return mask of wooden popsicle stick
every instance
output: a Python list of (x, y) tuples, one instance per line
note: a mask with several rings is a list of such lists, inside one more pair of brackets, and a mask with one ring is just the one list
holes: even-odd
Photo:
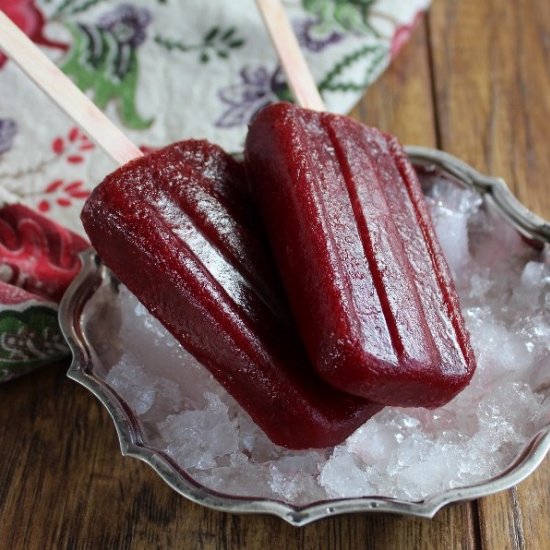
[(319, 111), (326, 110), (324, 104), (305, 59), (303, 53), (280, 0), (255, 0), (267, 28), (288, 80), (289, 85), (298, 104), (303, 107)]
[(121, 165), (143, 154), (139, 148), (129, 140), (119, 128), (82, 92), (78, 88), (20, 29), (0, 10), (0, 47), (9, 58), (16, 62), (27, 75), (67, 114), (108, 154)]

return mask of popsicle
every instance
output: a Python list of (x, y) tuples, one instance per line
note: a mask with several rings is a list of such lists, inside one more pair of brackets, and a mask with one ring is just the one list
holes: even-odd
[(414, 169), (395, 138), (343, 116), (307, 110), (283, 102), (264, 108), (252, 122), (245, 144), (245, 163), (255, 199), (259, 206), (291, 306), (311, 361), (323, 378), (335, 387), (385, 405), (437, 407), (447, 402), (469, 383), (475, 368), (475, 360), (461, 313), (453, 281), (437, 240)]
[(190, 140), (174, 144), (129, 163), (108, 176), (93, 192), (83, 208), (82, 221), (90, 240), (105, 263), (182, 345), (202, 363), (240, 404), (274, 443), (294, 449), (336, 445), (379, 410), (381, 406), (334, 389), (320, 378), (310, 364), (297, 335), (281, 293), (248, 192), (242, 165), (218, 147), (203, 141)]

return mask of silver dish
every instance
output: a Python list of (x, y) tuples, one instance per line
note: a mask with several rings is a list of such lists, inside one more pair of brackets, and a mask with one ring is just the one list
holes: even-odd
[[(323, 501), (305, 506), (294, 506), (281, 501), (223, 495), (200, 485), (170, 458), (147, 443), (138, 418), (126, 403), (102, 380), (97, 371), (98, 356), (85, 335), (83, 313), (85, 304), (101, 286), (119, 284), (94, 251), (90, 249), (83, 254), (83, 268), (65, 295), (60, 308), (61, 327), (73, 354), (73, 360), (67, 375), (90, 390), (101, 402), (113, 418), (120, 442), (122, 454), (140, 459), (150, 465), (170, 487), (190, 500), (213, 509), (234, 513), (266, 513), (278, 516), (294, 526), (302, 526), (317, 520), (339, 514), (362, 512), (385, 512), (431, 518), (443, 507), (449, 504), (474, 499), (504, 490), (517, 484), (535, 470), (550, 449), (550, 425), (535, 434), (508, 468), (495, 477), (475, 485), (446, 491), (415, 502), (383, 497), (349, 498)], [(550, 224), (535, 215), (518, 202), (501, 179), (482, 175), (463, 162), (443, 152), (423, 147), (408, 147), (407, 152), (414, 164), (428, 170), (437, 169), (464, 186), (474, 188), (483, 195), (526, 237), (535, 242), (550, 243)]]

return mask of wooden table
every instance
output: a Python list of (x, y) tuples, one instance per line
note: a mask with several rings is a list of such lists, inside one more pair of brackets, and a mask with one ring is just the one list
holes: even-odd
[[(59, 365), (0, 386), (0, 548), (91, 548), (95, 549), (154, 548), (221, 549), (313, 548), (464, 549), (550, 548), (550, 461), (548, 457), (535, 474), (514, 489), (467, 504), (456, 505), (443, 510), (432, 520), (366, 514), (337, 517), (298, 530), (273, 517), (233, 516), (204, 509), (175, 494), (147, 466), (135, 460), (122, 458), (111, 420), (95, 398), (64, 376), (68, 365)], [(353, 114), (361, 119), (398, 135), (404, 143), (436, 146), (460, 157), (483, 172), (504, 176), (519, 199), (534, 211), (550, 219), (550, 2), (546, 0), (507, 2), (500, 0), (434, 0), (434, 6), (388, 72), (370, 89)]]

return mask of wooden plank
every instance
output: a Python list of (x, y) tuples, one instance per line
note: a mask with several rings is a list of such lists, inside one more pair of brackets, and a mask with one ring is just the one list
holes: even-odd
[(535, 473), (517, 487), (512, 494), (516, 516), (516, 522), (520, 525), (525, 543), (525, 548), (544, 548), (549, 546), (550, 536), (550, 457), (547, 456), (544, 462)]
[(424, 20), (416, 28), (410, 40), (405, 46), (386, 73), (368, 89), (364, 97), (352, 112), (352, 116), (366, 123), (396, 135), (402, 143), (436, 147), (436, 129), (432, 93), (426, 21)]
[(519, 199), (540, 214), (550, 215), (550, 194), (546, 190), (546, 179), (550, 169), (548, 117), (550, 113), (550, 44), (548, 38), (550, 31), (550, 3), (539, 0), (509, 3), (496, 0), (466, 0), (459, 2), (435, 2), (430, 15), (438, 119), (443, 148), (486, 172), (504, 177)]
[[(464, 0), (460, 2), (435, 2), (430, 15), (430, 39), (432, 48), (438, 128), (442, 148), (458, 156), (486, 173), (503, 176), (521, 202), (541, 215), (550, 218), (550, 195), (548, 191), (550, 167), (549, 142), (550, 90), (550, 3), (538, 0), (510, 3), (497, 0)], [(483, 499), (479, 502), (480, 536), (483, 548), (547, 548), (550, 535), (548, 518), (550, 510), (550, 463), (547, 459), (536, 475), (513, 490)]]

